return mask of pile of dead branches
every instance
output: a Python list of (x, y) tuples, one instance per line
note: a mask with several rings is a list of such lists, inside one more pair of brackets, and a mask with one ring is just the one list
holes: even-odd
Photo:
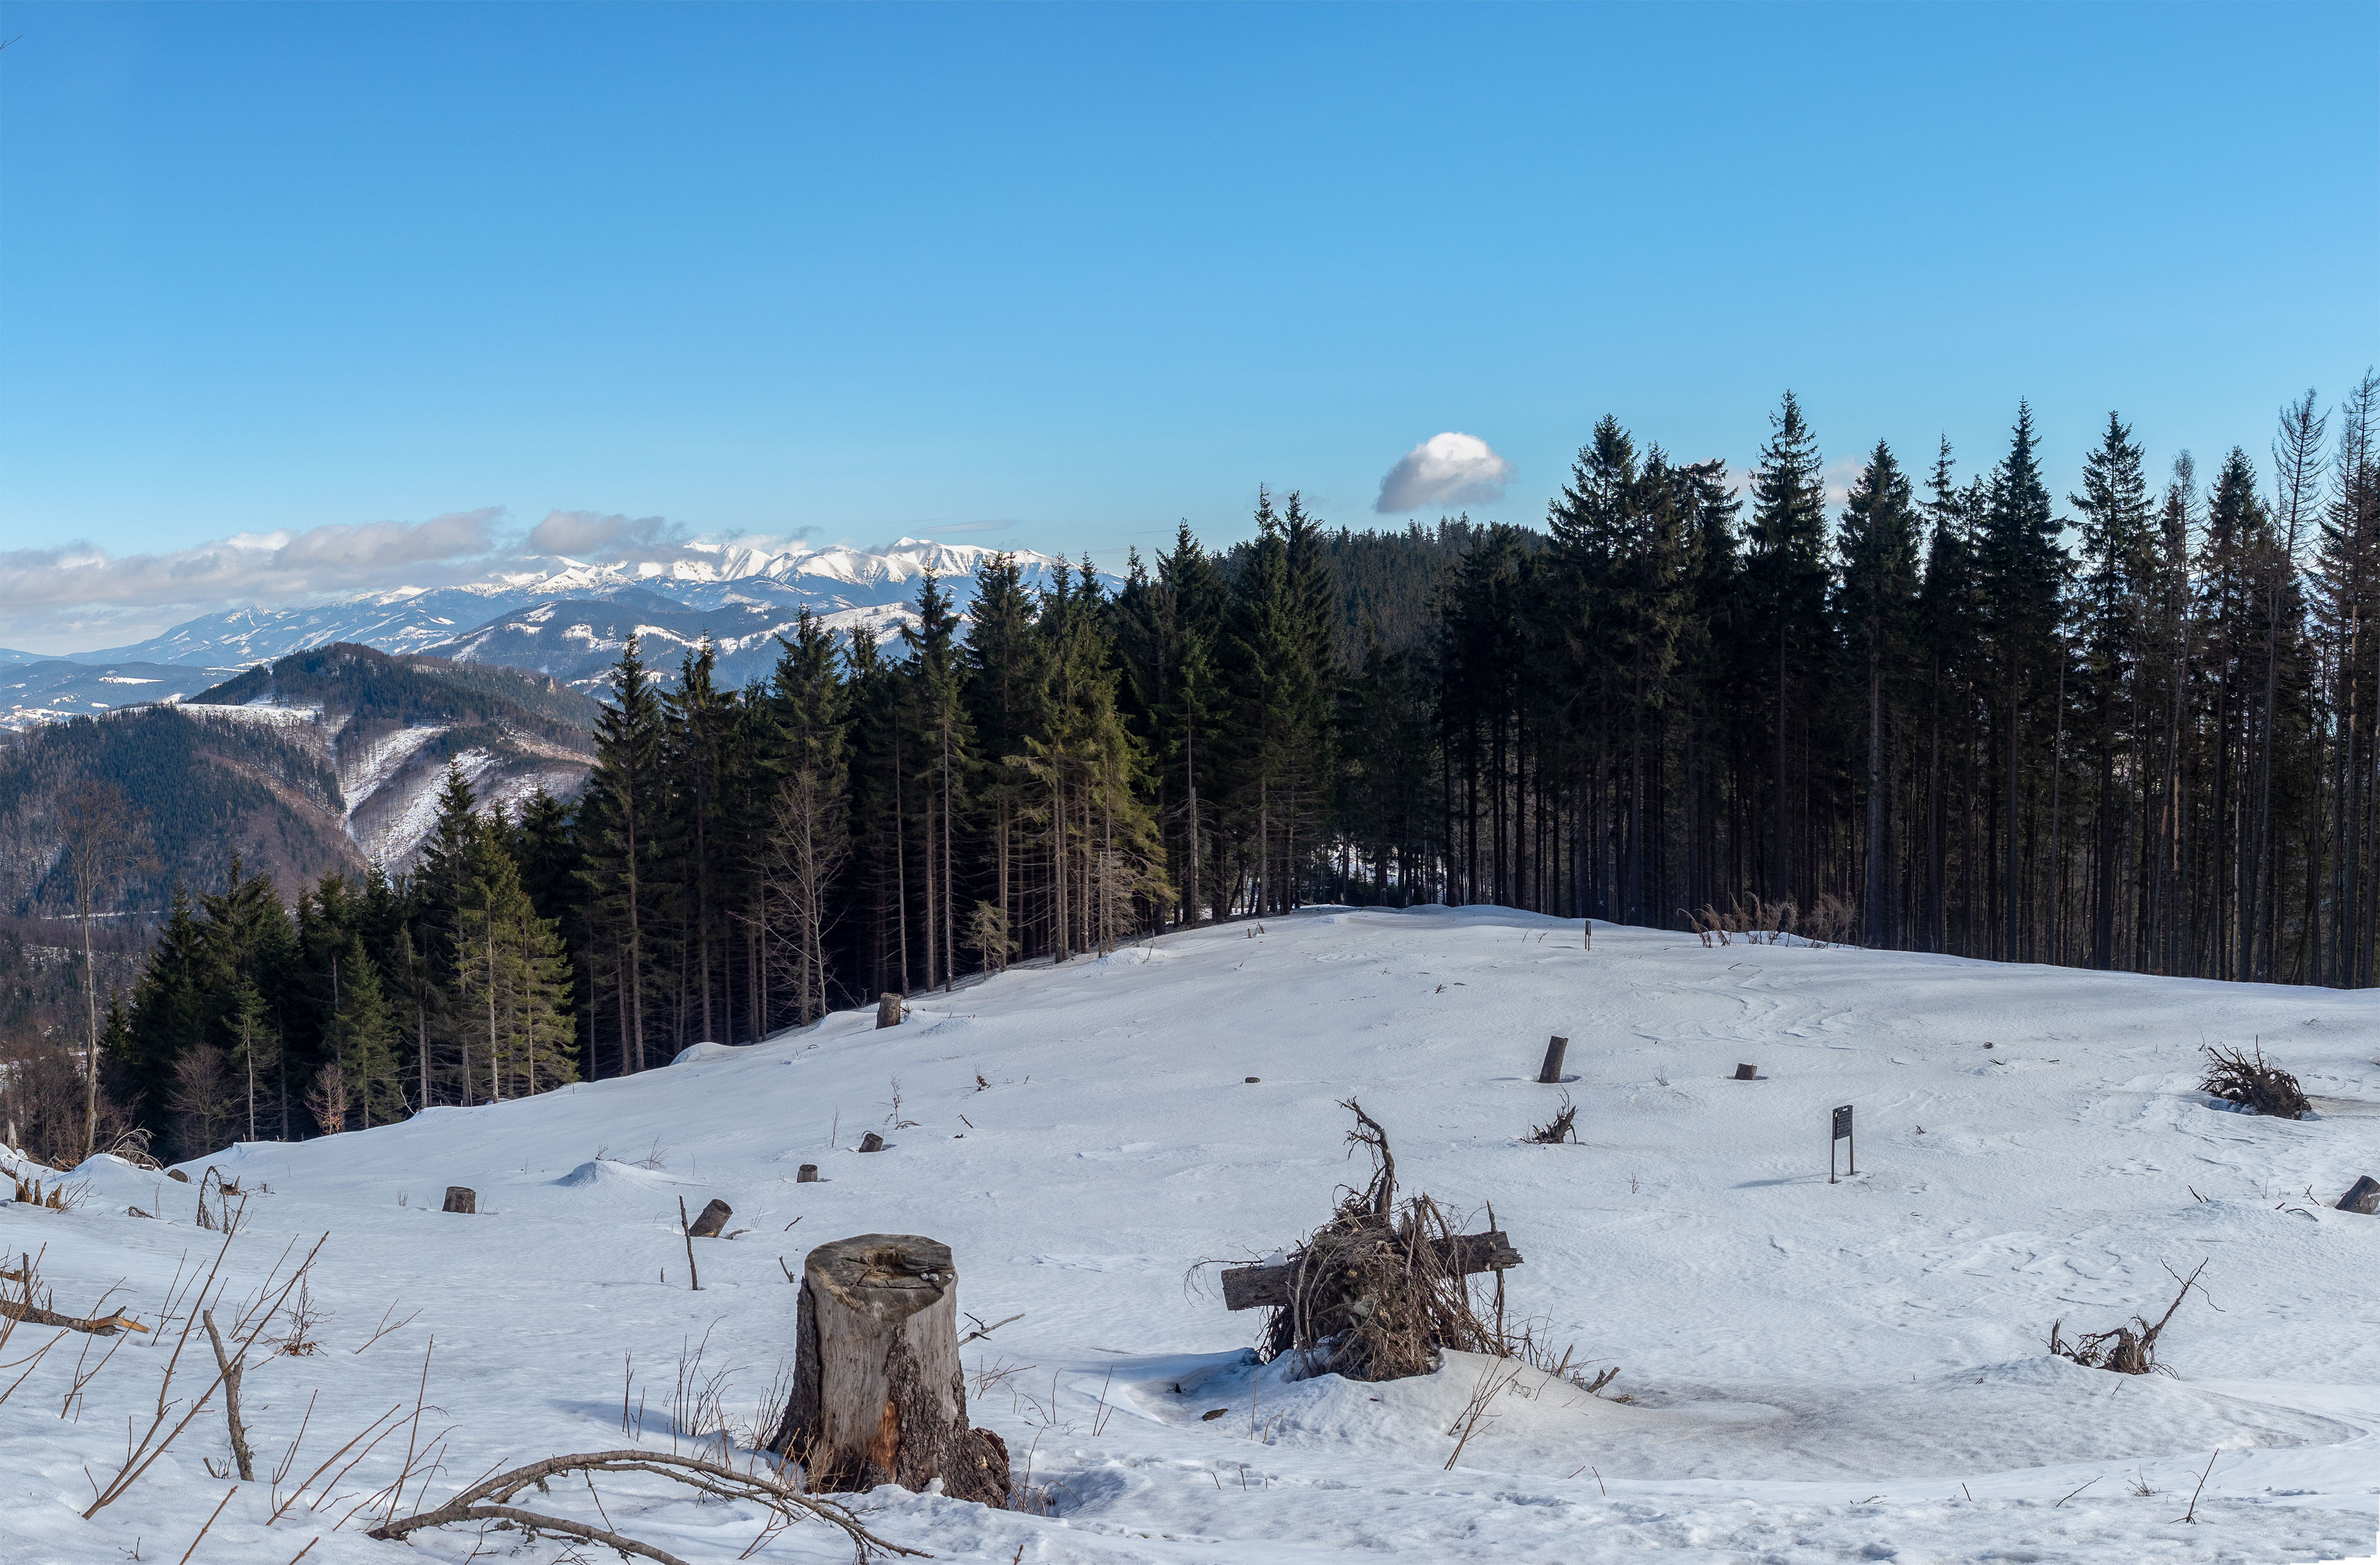
[(2129, 1323), (2107, 1331), (2087, 1335), (2070, 1344), (2061, 1338), (2062, 1320), (2054, 1323), (2048, 1344), (2050, 1353), (2086, 1367), (2101, 1368), (2122, 1374), (2173, 1373), (2155, 1360), (2156, 1341), (2192, 1290), (2195, 1287), (2206, 1263), (2203, 1262), (2185, 1279), (2167, 1268), (2180, 1285), (2178, 1293), (2161, 1318), (2153, 1325), (2138, 1315)]
[(2265, 1060), (2259, 1044), (2249, 1052), (2210, 1045), (2202, 1050), (2211, 1059), (2200, 1084), (2203, 1091), (2259, 1114), (2298, 1120), (2311, 1112), (2313, 1107), (2294, 1075)]
[(1343, 1189), (1334, 1215), (1294, 1251), (1289, 1304), (1273, 1311), (1259, 1352), (1266, 1360), (1294, 1353), (1302, 1375), (1335, 1372), (1354, 1380), (1377, 1381), (1432, 1372), (1442, 1349), (1504, 1355), (1500, 1273), (1496, 1276), (1494, 1304), (1485, 1304), (1459, 1268), (1456, 1222), (1427, 1194), (1397, 1201), (1393, 1155), (1383, 1128), (1351, 1099), (1342, 1104), (1358, 1121), (1347, 1140), (1370, 1153), (1374, 1173), (1362, 1192)]

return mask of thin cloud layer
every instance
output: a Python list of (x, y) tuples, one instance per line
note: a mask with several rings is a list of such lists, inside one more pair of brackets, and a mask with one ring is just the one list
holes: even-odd
[(496, 545), (491, 524), (501, 511), (490, 508), (442, 516), (419, 523), (329, 524), (292, 533), (242, 534), (180, 551), (117, 556), (89, 543), (0, 552), (0, 614), (62, 605), (156, 607), (237, 598), (293, 598), (419, 582), (425, 566), (464, 565), (490, 553)]
[(1448, 431), (1432, 436), (1405, 454), (1384, 476), (1373, 510), (1381, 515), (1398, 515), (1499, 500), (1514, 475), (1512, 464), (1492, 450), (1485, 441), (1463, 432)]
[(402, 586), (438, 586), (478, 575), (499, 546), (494, 528), (501, 507), (441, 515), (424, 521), (328, 524), (298, 531), (240, 534), (179, 551), (118, 555), (83, 540), (44, 549), (0, 551), (0, 624), (20, 640), (89, 636), (153, 626), (178, 614), (252, 602), (283, 603)]

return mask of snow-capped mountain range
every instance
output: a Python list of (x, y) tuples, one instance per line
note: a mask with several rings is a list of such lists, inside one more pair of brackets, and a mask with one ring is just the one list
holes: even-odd
[[(136, 662), (218, 669), (245, 667), (330, 643), (349, 641), (395, 654), (436, 650), (446, 657), (533, 668), (589, 688), (582, 664), (597, 651), (608, 664), (627, 630), (655, 631), (654, 663), (674, 665), (677, 651), (709, 631), (722, 642), (722, 661), (740, 655), (735, 679), (806, 606), (843, 627), (868, 622), (887, 634), (910, 620), (921, 580), (929, 572), (948, 584), (964, 610), (972, 595), (971, 581), (997, 550), (905, 538), (879, 552), (845, 547), (770, 549), (732, 542), (675, 546), (667, 558), (599, 563), (555, 557), (474, 583), (433, 588), (399, 588), (305, 607), (250, 606), (197, 617), (141, 643), (68, 655), (70, 662)], [(1068, 564), (1055, 555), (1013, 551), (1029, 588), (1045, 588)], [(555, 613), (557, 605), (603, 603), (619, 612)]]

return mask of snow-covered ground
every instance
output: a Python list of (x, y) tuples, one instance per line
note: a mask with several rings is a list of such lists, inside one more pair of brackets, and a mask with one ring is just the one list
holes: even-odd
[[(767, 1423), (792, 1345), (794, 1271), (811, 1244), (868, 1231), (930, 1234), (954, 1248), (963, 1309), (1002, 1327), (964, 1355), (999, 1383), (972, 1401), (1056, 1510), (1024, 1515), (885, 1489), (863, 1501), (879, 1534), (946, 1560), (1307, 1562), (1355, 1552), (1408, 1560), (1956, 1561), (2311, 1560), (2373, 1554), (2380, 1469), (2380, 1219), (2330, 1209), (2358, 1173), (2380, 1173), (2380, 994), (2175, 981), (1845, 950), (1701, 945), (1689, 936), (1601, 927), (1478, 909), (1330, 912), (1206, 930), (921, 998), (896, 1031), (856, 1012), (750, 1049), (700, 1049), (664, 1072), (293, 1146), (247, 1145), (214, 1161), (260, 1194), (229, 1253), (235, 1304), (292, 1242), (328, 1233), (312, 1286), (323, 1350), (252, 1369), (246, 1391), (259, 1463), (189, 1558), (225, 1562), (400, 1559), (339, 1518), (404, 1462), (404, 1431), (271, 1523), (273, 1469), (311, 1412), (289, 1487), (379, 1413), (412, 1408), (429, 1352), (423, 1438), (444, 1441), (433, 1500), (495, 1464), (631, 1444), (692, 1450), (669, 1404), (692, 1344), (738, 1425)], [(1294, 1240), (1365, 1168), (1343, 1159), (1351, 1093), (1392, 1133), (1402, 1186), (1494, 1215), (1524, 1256), (1508, 1297), (1540, 1339), (1621, 1371), (1601, 1399), (1534, 1375), (1502, 1393), (1451, 1469), (1452, 1424), (1488, 1366), (1456, 1356), (1435, 1377), (1378, 1386), (1254, 1370), (1244, 1355), (1260, 1324), (1184, 1274)], [(0, 1561), (177, 1561), (229, 1488), (224, 1422), (212, 1405), (127, 1496), (87, 1523), (79, 1514), (122, 1462), (128, 1418), (148, 1426), (175, 1328), (120, 1350), (65, 1419), (78, 1337), (0, 1405)], [(0, 1207), (0, 1249), (40, 1258), (61, 1309), (81, 1310), (106, 1287), (152, 1322), (176, 1268), (213, 1254), (188, 1186), (103, 1160), (80, 1211)], [(759, 1520), (737, 1503), (688, 1504), (641, 1480), (602, 1488), (611, 1523), (697, 1564), (739, 1559)], [(2276, 1122), (2216, 1107), (2194, 1089), (2201, 1043), (2255, 1039), (2301, 1077), (2320, 1117)], [(2200, 1261), (2210, 1298), (2186, 1301), (2160, 1345), (2175, 1377), (2123, 1377), (2047, 1357), (2043, 1341), (2160, 1311)], [(1524, 1144), (1560, 1097), (1532, 1080), (1548, 1033), (1566, 1034), (1581, 1146)], [(408, 1546), (431, 1559), (611, 1558), (450, 1529)], [(702, 1291), (689, 1290), (677, 1205), (728, 1200), (740, 1237), (698, 1244)], [(1857, 1107), (1859, 1176), (1828, 1183), (1828, 1110)], [(847, 1559), (835, 1536), (815, 1526), (779, 1535), (755, 1559)], [(560, 1484), (536, 1503), (596, 1517), (586, 1491)], [(476, 1188), (479, 1216), (440, 1213), (446, 1184)], [(1, 1360), (54, 1334), (21, 1327)]]

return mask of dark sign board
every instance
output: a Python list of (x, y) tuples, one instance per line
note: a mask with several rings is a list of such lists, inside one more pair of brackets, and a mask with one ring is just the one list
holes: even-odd
[(1856, 1143), (1853, 1132), (1853, 1107), (1849, 1105), (1836, 1107), (1832, 1111), (1832, 1131), (1829, 1148), (1829, 1183), (1837, 1183), (1835, 1144), (1849, 1141), (1850, 1172), (1856, 1174)]
[(1832, 1110), (1832, 1138), (1836, 1140), (1847, 1139), (1852, 1135), (1853, 1108), (1846, 1104)]

